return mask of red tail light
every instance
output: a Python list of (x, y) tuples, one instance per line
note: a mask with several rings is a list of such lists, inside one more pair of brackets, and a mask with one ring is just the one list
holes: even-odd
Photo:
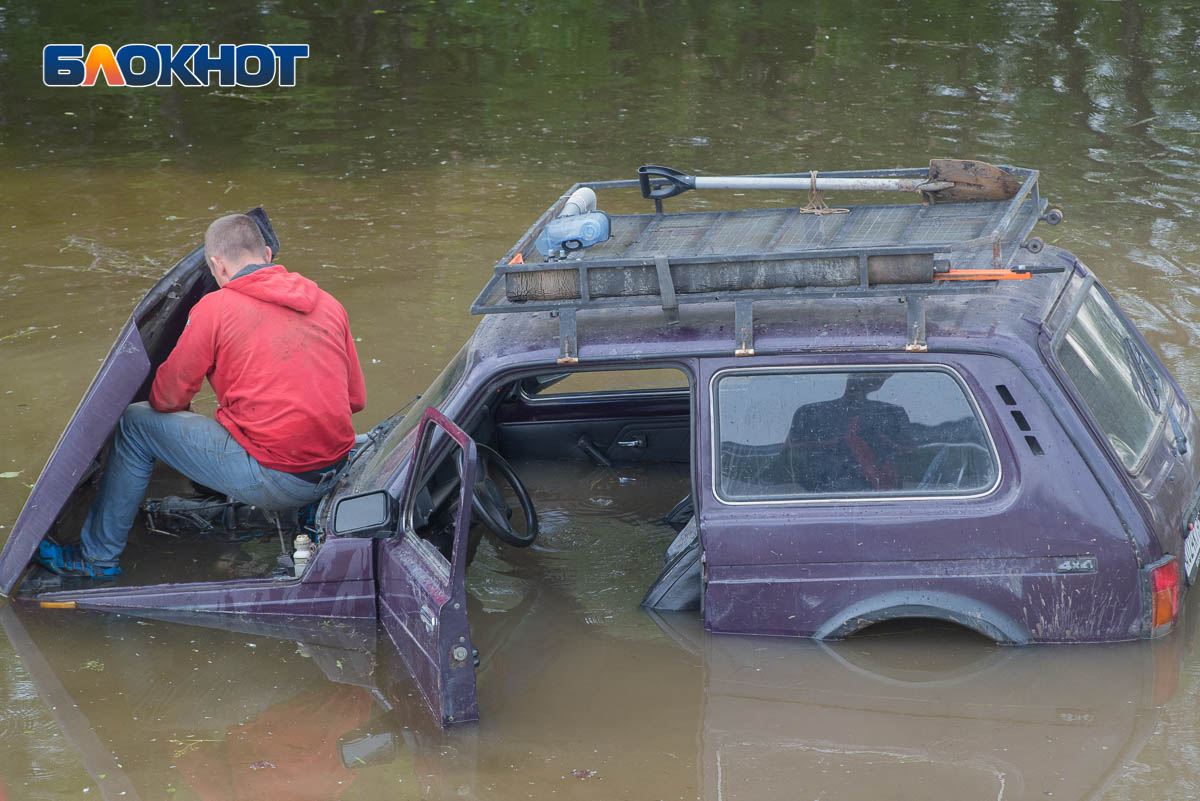
[(1173, 556), (1150, 570), (1150, 586), (1152, 598), (1152, 616), (1151, 621), (1152, 633), (1160, 627), (1169, 625), (1175, 621), (1180, 609), (1180, 574), (1178, 561)]

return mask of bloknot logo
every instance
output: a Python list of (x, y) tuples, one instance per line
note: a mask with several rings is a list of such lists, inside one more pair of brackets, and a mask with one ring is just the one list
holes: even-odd
[(213, 74), (217, 74), (217, 85), (224, 87), (263, 87), (277, 82), (280, 87), (296, 86), (297, 62), (309, 57), (309, 44), (184, 44), (180, 45), (132, 43), (121, 46), (115, 50), (109, 44), (96, 44), (86, 51), (83, 44), (47, 44), (43, 50), (43, 81), (46, 86), (57, 87), (94, 86), (101, 77), (108, 86), (146, 87), (179, 85), (193, 87), (209, 86)]

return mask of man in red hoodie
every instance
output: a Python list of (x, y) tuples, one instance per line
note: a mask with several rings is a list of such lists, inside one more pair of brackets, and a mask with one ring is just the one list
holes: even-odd
[[(273, 511), (304, 506), (320, 497), (338, 475), (355, 440), (350, 415), (365, 408), (365, 386), (345, 309), (312, 281), (271, 262), (272, 254), (254, 220), (241, 214), (219, 218), (209, 227), (205, 239), (205, 259), (219, 287), (193, 306), (188, 323), (167, 360), (158, 368), (148, 402), (131, 404), (120, 419), (103, 478), (82, 530), (82, 548), (43, 542), (37, 559), (50, 570), (63, 575), (103, 578), (120, 574), (118, 561), (157, 459), (163, 461), (190, 478), (245, 503)], [(220, 402), (214, 420), (189, 411), (191, 401), (206, 377)]]

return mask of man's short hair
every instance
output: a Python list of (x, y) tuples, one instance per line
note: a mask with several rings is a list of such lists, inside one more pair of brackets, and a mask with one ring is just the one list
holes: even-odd
[(258, 226), (253, 219), (244, 214), (233, 214), (219, 218), (208, 227), (205, 237), (205, 259), (211, 265), (210, 255), (217, 255), (224, 259), (233, 259), (240, 255), (247, 253), (257, 257), (264, 252), (266, 245), (265, 240)]

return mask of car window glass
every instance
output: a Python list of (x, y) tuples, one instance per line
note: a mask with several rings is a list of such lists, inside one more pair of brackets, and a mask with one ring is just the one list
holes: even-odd
[(368, 467), (368, 471), (377, 470), (380, 463), (390, 458), (399, 444), (423, 417), (425, 410), (431, 406), (439, 408), (464, 375), (467, 366), (470, 341), (464, 345), (435, 379), (428, 389), (422, 394), (395, 424), (371, 456), (372, 464)]
[(972, 494), (987, 490), (998, 480), (995, 454), (977, 413), (961, 384), (948, 371), (920, 369), (898, 370), (866, 370), (733, 373), (721, 376), (716, 384), (717, 428), (717, 492), (726, 500), (824, 497), (860, 497), (887, 494)]
[(537, 397), (548, 397), (557, 395), (666, 389), (688, 390), (687, 384), (679, 370), (672, 368), (595, 371), (586, 371), (538, 376), (536, 381), (528, 382), (525, 387), (527, 394)]
[(1056, 356), (1077, 391), (1127, 469), (1132, 469), (1140, 462), (1150, 443), (1157, 425), (1161, 379), (1151, 360), (1146, 357), (1116, 310), (1093, 287), (1056, 349)]

